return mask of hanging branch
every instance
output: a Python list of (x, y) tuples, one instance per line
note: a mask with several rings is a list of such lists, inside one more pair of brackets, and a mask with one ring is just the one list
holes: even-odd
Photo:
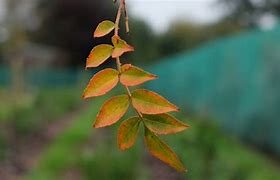
[[(99, 66), (111, 57), (116, 61), (117, 69), (109, 68), (102, 70), (94, 75), (90, 81), (83, 94), (83, 98), (90, 98), (104, 95), (110, 91), (120, 82), (123, 86), (126, 93), (123, 95), (115, 96), (106, 101), (101, 108), (93, 125), (94, 128), (101, 128), (113, 125), (121, 119), (127, 111), (131, 104), (137, 115), (122, 122), (118, 131), (118, 145), (121, 150), (125, 150), (132, 147), (135, 143), (142, 123), (145, 131), (144, 140), (147, 148), (152, 155), (161, 160), (180, 172), (186, 172), (185, 168), (173, 150), (158, 137), (158, 135), (164, 135), (178, 133), (190, 127), (167, 113), (173, 111), (178, 112), (179, 108), (171, 103), (163, 97), (156, 93), (145, 89), (138, 89), (131, 92), (128, 87), (140, 85), (148, 81), (157, 79), (157, 76), (147, 72), (140, 68), (129, 64), (121, 64), (121, 57), (126, 53), (134, 51), (134, 48), (125, 41), (119, 37), (119, 26), (121, 17), (124, 12), (126, 32), (129, 33), (129, 24), (125, 0), (120, 0), (115, 22), (107, 20), (101, 22), (97, 27), (94, 33), (94, 37), (97, 38), (107, 35), (114, 30), (114, 34), (112, 37), (112, 45), (106, 44), (99, 45), (93, 48), (86, 62), (86, 68), (94, 68)], [(116, 4), (116, 0), (112, 1)]]

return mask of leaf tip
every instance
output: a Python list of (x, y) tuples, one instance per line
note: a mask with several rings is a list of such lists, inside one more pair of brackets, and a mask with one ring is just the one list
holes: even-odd
[(96, 124), (94, 122), (92, 126), (94, 128), (96, 128)]
[(120, 144), (119, 145), (119, 149), (122, 151), (126, 151), (128, 148)]
[(96, 29), (93, 34), (93, 37), (96, 38), (102, 37), (100, 34), (100, 32), (99, 34), (97, 29)]
[(103, 34), (99, 34), (101, 33), (97, 32), (97, 29), (93, 34), (94, 39), (95, 38), (98, 38), (103, 37)]
[(93, 129), (94, 127), (96, 129), (105, 127), (106, 126), (101, 126), (101, 125), (95, 122), (93, 125)]
[(131, 52), (135, 51), (135, 48), (133, 46), (129, 45), (128, 46), (128, 51), (132, 51)]
[(150, 76), (151, 81), (152, 80), (154, 80), (159, 78), (159, 76), (152, 74)]
[(190, 128), (190, 125), (185, 123), (183, 123), (185, 128), (188, 129), (186, 128)]
[(180, 110), (180, 108), (174, 105), (174, 110), (175, 112), (179, 112)]

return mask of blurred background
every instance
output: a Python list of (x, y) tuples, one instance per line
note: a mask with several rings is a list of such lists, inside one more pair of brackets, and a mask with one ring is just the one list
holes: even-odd
[[(127, 0), (130, 19), (131, 33), (123, 37), (137, 49), (134, 53), (126, 55), (122, 62), (134, 63), (160, 76), (158, 80), (145, 84), (144, 87), (154, 90), (167, 97), (172, 102), (180, 106), (183, 111), (175, 116), (192, 126), (188, 131), (169, 137), (163, 137), (177, 153), (189, 170), (188, 174), (180, 174), (152, 157), (144, 150), (143, 141), (140, 137), (136, 146), (126, 152), (118, 151), (116, 137), (118, 124), (106, 129), (96, 130), (91, 128), (95, 116), (101, 105), (110, 95), (85, 101), (80, 98), (89, 79), (98, 69), (84, 71), (85, 60), (94, 45), (110, 41), (110, 37), (102, 39), (92, 39), (92, 33), (99, 22), (106, 19), (114, 21), (117, 5), (113, 5), (112, 0), (0, 0), (0, 179), (6, 180), (21, 179), (71, 179), (75, 180), (86, 179), (148, 179), (233, 180), (280, 180), (280, 25), (279, 21), (280, 9), (280, 0)], [(108, 61), (104, 66), (116, 66), (112, 61)], [(117, 88), (112, 94), (120, 93), (121, 88)]]

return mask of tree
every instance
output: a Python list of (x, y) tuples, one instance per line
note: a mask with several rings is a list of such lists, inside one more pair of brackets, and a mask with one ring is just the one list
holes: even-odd
[[(42, 43), (49, 45), (55, 46), (70, 54), (70, 58), (67, 62), (71, 65), (78, 65), (83, 63), (83, 60), (92, 45), (92, 40), (88, 37), (92, 37), (91, 33), (87, 30), (93, 29), (94, 24), (97, 24), (100, 19), (104, 19), (109, 17), (109, 19), (113, 19), (114, 15), (114, 8), (110, 5), (110, 1), (82, 0), (57, 0), (53, 1), (45, 0), (40, 0), (38, 8), (38, 12), (41, 16), (41, 25), (37, 31), (33, 33), (33, 40)], [(95, 43), (99, 43), (104, 41), (97, 40)], [(110, 41), (107, 38), (106, 41)]]
[(234, 21), (224, 20), (215, 24), (207, 25), (196, 25), (192, 23), (188, 22), (176, 22), (172, 24), (167, 32), (163, 34), (158, 37), (158, 41), (156, 45), (158, 49), (158, 53), (161, 57), (168, 56), (198, 47), (201, 44), (214, 39), (241, 31), (242, 29), (239, 24)]
[(176, 22), (171, 25), (169, 30), (158, 38), (158, 50), (160, 55), (164, 57), (165, 56), (167, 56), (181, 52), (195, 47), (205, 39), (204, 33), (202, 33), (204, 29), (200, 26), (195, 25), (191, 23), (181, 22)]
[(246, 26), (252, 27), (256, 26), (260, 18), (265, 14), (270, 14), (275, 16), (279, 16), (280, 14), (280, 1), (278, 0), (261, 0), (257, 1), (249, 0), (219, 0), (220, 3), (227, 6), (229, 9), (229, 13), (227, 17), (228, 18), (232, 19), (236, 19), (242, 24)]

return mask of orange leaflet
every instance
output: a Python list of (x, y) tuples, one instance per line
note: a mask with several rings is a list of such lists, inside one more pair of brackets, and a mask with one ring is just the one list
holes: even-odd
[(121, 96), (116, 96), (105, 102), (101, 108), (100, 112), (98, 114), (95, 122), (93, 126), (96, 128), (101, 128), (107, 126), (109, 126), (115, 123), (120, 119), (121, 119), (124, 114), (126, 113), (129, 106), (129, 97), (126, 95), (119, 95)]
[(151, 131), (157, 134), (172, 134), (180, 132), (184, 130), (190, 126), (186, 124), (185, 124), (174, 117), (168, 114), (160, 114), (156, 115), (144, 115), (144, 123), (147, 128)]
[(115, 27), (115, 23), (112, 22), (108, 20), (104, 20), (106, 21), (102, 21), (97, 27), (94, 33), (94, 37), (96, 38), (98, 37), (102, 37), (110, 33)]
[(149, 73), (135, 66), (133, 66), (129, 64), (126, 64), (122, 66), (122, 72), (120, 77), (120, 81), (123, 85), (128, 86), (134, 86), (139, 85), (145, 82), (156, 79), (157, 77), (158, 76)]
[(112, 38), (112, 42), (114, 46), (113, 52), (112, 53), (112, 57), (115, 58), (119, 57), (125, 53), (128, 52), (134, 51), (134, 48), (131, 46), (127, 44), (127, 42), (121, 39), (117, 36), (113, 36)]
[(83, 97), (84, 98), (88, 98), (93, 97), (100, 96), (105, 94), (114, 88), (117, 84), (119, 80), (119, 76), (118, 78), (119, 72), (114, 69), (110, 68), (108, 68), (99, 72), (93, 76), (84, 92)]
[(118, 143), (119, 147), (121, 150), (125, 150), (133, 146), (134, 145), (137, 138), (138, 133), (139, 129), (139, 127), (141, 120), (139, 117), (133, 117), (126, 120), (120, 125), (118, 132)]
[(113, 50), (113, 46), (105, 44), (101, 44), (93, 48), (88, 58), (87, 59), (86, 68), (95, 67), (97, 67), (107, 60), (112, 54)]
[(156, 93), (154, 92), (143, 89), (137, 89), (139, 90), (135, 90), (132, 94), (132, 103), (135, 108), (142, 113), (147, 114), (160, 114), (173, 111), (179, 111), (179, 108), (172, 104), (164, 98)]
[(157, 158), (166, 163), (180, 172), (186, 172), (186, 169), (178, 158), (174, 151), (166, 144), (163, 142), (154, 134), (149, 130), (146, 127), (145, 130), (145, 143), (150, 153)]

